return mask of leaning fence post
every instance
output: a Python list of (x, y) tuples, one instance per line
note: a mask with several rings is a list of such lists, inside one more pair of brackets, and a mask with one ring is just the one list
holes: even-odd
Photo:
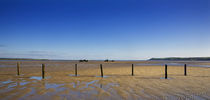
[(132, 63), (132, 77), (134, 74), (134, 65)]
[(102, 64), (100, 64), (101, 73), (101, 77), (103, 77), (103, 71)]
[(77, 76), (77, 64), (75, 64), (75, 76)]
[(46, 78), (45, 77), (45, 64), (42, 64), (42, 79)]
[(20, 65), (19, 61), (18, 63), (17, 61), (17, 75), (20, 75), (19, 69)]
[(184, 68), (184, 75), (187, 76), (187, 65), (185, 63)]
[(165, 64), (165, 79), (167, 79), (167, 64)]

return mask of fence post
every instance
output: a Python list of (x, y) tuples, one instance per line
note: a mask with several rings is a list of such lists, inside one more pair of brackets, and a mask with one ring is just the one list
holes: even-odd
[(20, 75), (19, 69), (20, 65), (19, 61), (18, 63), (17, 61), (17, 75)]
[(165, 64), (165, 78), (166, 80), (168, 76), (167, 75), (167, 64)]
[(75, 76), (77, 76), (77, 64), (75, 64)]
[(187, 76), (187, 65), (185, 63), (184, 68), (184, 75)]
[(101, 73), (101, 77), (103, 77), (103, 71), (102, 64), (100, 64)]
[(42, 79), (46, 78), (45, 77), (45, 64), (42, 64)]
[(134, 74), (134, 65), (132, 63), (132, 77)]

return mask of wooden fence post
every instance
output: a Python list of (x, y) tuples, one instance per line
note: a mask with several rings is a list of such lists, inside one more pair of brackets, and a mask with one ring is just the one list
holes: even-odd
[(132, 63), (132, 77), (134, 74), (134, 65)]
[(187, 65), (185, 63), (184, 68), (184, 75), (187, 76)]
[(45, 64), (42, 64), (42, 79), (46, 78), (45, 77)]
[(167, 64), (165, 64), (165, 79), (167, 79), (168, 78), (167, 73)]
[(75, 76), (77, 76), (77, 64), (75, 64)]
[(19, 73), (20, 69), (19, 71), (20, 64), (21, 63), (17, 62), (17, 75), (20, 75), (20, 71)]
[(101, 73), (101, 77), (103, 77), (103, 71), (102, 64), (100, 64)]

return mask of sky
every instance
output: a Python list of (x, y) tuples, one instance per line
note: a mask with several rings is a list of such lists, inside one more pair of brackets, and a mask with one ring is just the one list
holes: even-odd
[(63, 59), (74, 60), (81, 59), (100, 60), (104, 59), (125, 60), (142, 60), (154, 57), (210, 57), (210, 0), (0, 0), (0, 58), (30, 58), (53, 59)]

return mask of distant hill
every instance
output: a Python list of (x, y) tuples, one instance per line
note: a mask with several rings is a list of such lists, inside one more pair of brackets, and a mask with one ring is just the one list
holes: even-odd
[(166, 58), (152, 58), (148, 60), (172, 60), (179, 61), (183, 60), (188, 61), (210, 61), (210, 57), (190, 57), (186, 58), (178, 57), (170, 57)]
[(49, 60), (47, 59), (38, 59), (26, 58), (0, 58), (0, 60)]

